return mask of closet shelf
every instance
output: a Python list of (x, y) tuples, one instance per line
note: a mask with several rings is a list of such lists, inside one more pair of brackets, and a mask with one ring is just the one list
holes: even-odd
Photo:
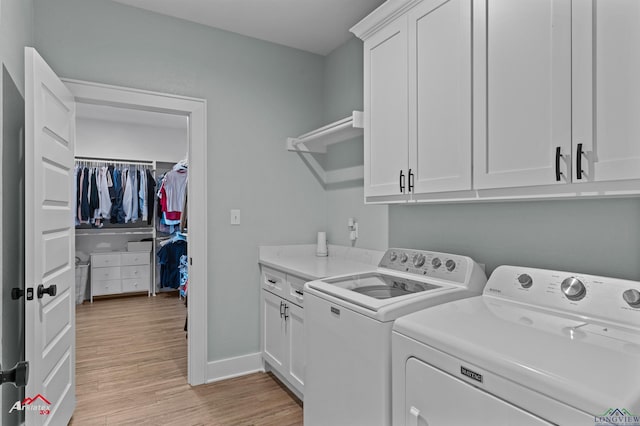
[(76, 230), (75, 236), (113, 236), (136, 235), (148, 235), (153, 234), (153, 228), (146, 230), (142, 229), (137, 231), (132, 231), (128, 230), (124, 231), (117, 231), (117, 229), (124, 229), (122, 228), (112, 228), (108, 231), (101, 229), (90, 229)]
[(364, 122), (364, 115), (362, 111), (353, 111), (352, 115), (343, 119), (304, 134), (296, 138), (287, 138), (286, 145), (289, 151), (322, 153), (326, 153), (328, 145), (346, 141), (363, 134)]

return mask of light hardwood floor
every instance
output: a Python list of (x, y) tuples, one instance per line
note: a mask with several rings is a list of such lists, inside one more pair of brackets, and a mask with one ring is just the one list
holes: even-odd
[(70, 424), (74, 426), (95, 425), (273, 425), (281, 426), (302, 424), (302, 404), (269, 374), (259, 373), (206, 385), (192, 387), (187, 384), (187, 343), (183, 329), (186, 312), (184, 304), (175, 294), (160, 294), (155, 297), (137, 296), (87, 302), (77, 307), (76, 319), (77, 335), (76, 389), (77, 395), (77, 406)]

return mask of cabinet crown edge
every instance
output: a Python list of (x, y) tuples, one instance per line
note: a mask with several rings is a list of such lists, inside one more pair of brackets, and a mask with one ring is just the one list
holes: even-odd
[(366, 40), (390, 22), (401, 16), (414, 6), (424, 0), (387, 0), (372, 12), (352, 27), (349, 31), (362, 40)]

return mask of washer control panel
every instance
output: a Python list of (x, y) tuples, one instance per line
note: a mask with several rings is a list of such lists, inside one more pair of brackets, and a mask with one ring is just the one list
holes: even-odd
[(513, 300), (537, 306), (570, 312), (576, 314), (625, 323), (635, 327), (640, 327), (640, 282), (577, 273), (510, 266), (499, 266), (491, 275), (484, 290), (483, 294), (501, 298)]
[(466, 282), (467, 276), (473, 266), (472, 260), (467, 257), (458, 255), (436, 252), (395, 248), (391, 248), (386, 251), (378, 266), (382, 268), (386, 268), (417, 275), (438, 278), (462, 284)]

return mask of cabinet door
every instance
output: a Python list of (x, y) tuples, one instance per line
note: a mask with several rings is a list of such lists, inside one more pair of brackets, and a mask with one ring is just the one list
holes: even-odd
[(286, 346), (286, 323), (281, 312), (284, 312), (284, 301), (280, 298), (267, 291), (263, 291), (263, 322), (263, 358), (273, 367), (284, 373), (283, 368), (288, 364)]
[[(571, 0), (475, 0), (474, 5), (474, 131), (474, 187), (479, 189), (565, 183), (570, 181), (571, 167)], [(560, 148), (559, 168), (560, 180), (556, 179), (556, 148)]]
[[(365, 117), (364, 140), (364, 197), (373, 196), (399, 195), (407, 192), (408, 139), (407, 66), (407, 44), (406, 17), (402, 16), (364, 42), (364, 95)], [(401, 191), (401, 180), (405, 182)]]
[(471, 189), (471, 122), (471, 36), (472, 20), (470, 0), (428, 0), (413, 9), (408, 16), (409, 28), (409, 151), (410, 167), (413, 174), (414, 193), (438, 192)]
[(304, 312), (302, 308), (291, 303), (287, 303), (287, 327), (289, 351), (289, 368), (288, 375), (291, 382), (302, 394), (304, 390), (304, 374), (306, 362), (306, 353), (304, 329)]
[[(636, 0), (595, 0), (591, 2), (574, 2), (573, 11), (573, 86), (574, 109), (573, 116), (574, 156), (581, 142), (584, 153), (580, 159), (583, 173), (580, 177), (575, 166), (574, 182), (605, 181), (640, 178), (640, 78), (640, 25), (640, 2)], [(576, 155), (574, 166), (579, 162)]]

